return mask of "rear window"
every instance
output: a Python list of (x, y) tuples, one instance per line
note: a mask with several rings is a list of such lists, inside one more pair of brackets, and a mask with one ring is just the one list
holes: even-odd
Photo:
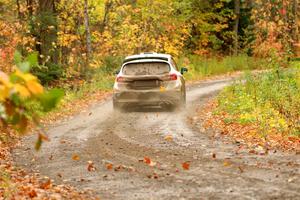
[(170, 69), (170, 68), (169, 64), (161, 62), (150, 62), (148, 63), (136, 63), (128, 64), (123, 67), (123, 74), (128, 75), (159, 75), (167, 73), (169, 73)]

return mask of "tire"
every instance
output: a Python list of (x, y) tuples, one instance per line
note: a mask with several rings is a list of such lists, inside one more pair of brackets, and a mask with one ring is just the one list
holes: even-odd
[(182, 96), (181, 102), (182, 100), (182, 104), (185, 108), (186, 104), (186, 92), (184, 92)]
[(177, 103), (177, 107), (180, 109), (182, 109), (186, 107), (186, 95), (184, 91), (181, 95), (180, 101)]
[(167, 104), (169, 105), (165, 105), (164, 108), (166, 111), (171, 112), (172, 112), (176, 109), (177, 105), (178, 104)]
[(113, 109), (116, 110), (120, 110), (118, 111), (122, 110), (122, 105), (119, 103), (115, 101), (113, 101)]

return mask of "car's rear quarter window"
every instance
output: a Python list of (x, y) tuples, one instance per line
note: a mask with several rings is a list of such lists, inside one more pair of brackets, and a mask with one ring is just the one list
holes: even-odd
[(162, 62), (148, 62), (146, 63), (135, 63), (127, 64), (123, 67), (123, 71), (122, 71), (124, 75), (159, 75), (169, 73), (170, 69), (170, 68), (169, 64)]

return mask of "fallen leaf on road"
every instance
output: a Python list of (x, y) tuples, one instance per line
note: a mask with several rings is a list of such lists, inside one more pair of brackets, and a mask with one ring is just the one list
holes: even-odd
[(163, 86), (160, 87), (160, 92), (165, 92), (166, 90), (167, 89)]
[(133, 172), (137, 170), (133, 167), (127, 167), (127, 171), (132, 172)]
[(29, 197), (32, 198), (37, 197), (37, 194), (35, 190), (33, 189), (29, 192), (28, 193)]
[(80, 160), (80, 157), (76, 154), (75, 153), (72, 157), (72, 159), (76, 161)]
[(148, 157), (144, 157), (144, 163), (148, 164), (150, 166), (155, 166), (156, 164), (156, 162), (154, 162)]
[(212, 158), (216, 159), (214, 158), (216, 158), (216, 154), (214, 152), (212, 155)]
[(244, 171), (244, 170), (240, 165), (238, 168), (242, 174)]
[(156, 165), (156, 162), (150, 161), (152, 162), (148, 165), (152, 167)]
[(107, 171), (108, 170), (112, 170), (113, 168), (113, 164), (110, 163), (106, 164)]
[(189, 162), (186, 162), (182, 163), (182, 168), (185, 170), (189, 170), (190, 166), (190, 163)]
[(91, 172), (91, 171), (95, 171), (97, 169), (94, 167), (94, 163), (92, 161), (88, 161), (88, 163), (87, 170)]
[(160, 177), (155, 173), (152, 174), (154, 175), (149, 174), (148, 176), (147, 174), (147, 178), (152, 179), (153, 178), (154, 179), (158, 179)]
[(223, 163), (223, 166), (227, 167), (231, 165), (231, 162), (227, 160), (226, 159)]
[(168, 135), (166, 136), (165, 136), (164, 140), (165, 138), (165, 140), (170, 142), (174, 140), (173, 139), (172, 135)]
[(257, 154), (257, 152), (253, 149), (248, 152), (252, 154)]
[(146, 164), (150, 164), (151, 163), (151, 159), (147, 157), (144, 157), (144, 161)]
[(290, 183), (296, 180), (298, 178), (294, 177), (292, 177), (288, 179), (288, 183)]
[(60, 143), (62, 144), (64, 144), (68, 141), (64, 140), (61, 140)]
[(48, 189), (52, 187), (51, 181), (48, 177), (47, 181), (44, 182), (40, 184), (40, 188), (43, 189)]
[(115, 171), (119, 171), (126, 168), (125, 166), (121, 165), (118, 166), (114, 168)]

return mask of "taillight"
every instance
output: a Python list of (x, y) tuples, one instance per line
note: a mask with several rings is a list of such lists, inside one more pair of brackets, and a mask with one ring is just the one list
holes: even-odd
[(170, 80), (177, 80), (177, 74), (170, 74)]
[(120, 76), (118, 77), (117, 77), (116, 81), (119, 82), (125, 82), (125, 78), (121, 76)]

